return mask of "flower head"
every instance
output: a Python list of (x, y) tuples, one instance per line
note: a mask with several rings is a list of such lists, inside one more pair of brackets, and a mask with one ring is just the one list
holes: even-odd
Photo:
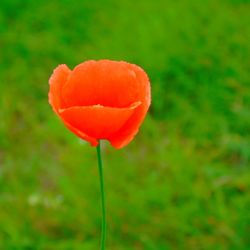
[(100, 139), (107, 139), (116, 148), (120, 148), (126, 145), (133, 139), (145, 117), (151, 101), (150, 84), (146, 73), (139, 66), (122, 61), (100, 60), (98, 61), (90, 60), (77, 65), (72, 71), (65, 65), (59, 65), (54, 71), (49, 80), (50, 85), (49, 94), (49, 101), (54, 111), (71, 131), (81, 138), (90, 142), (93, 146), (97, 146)]

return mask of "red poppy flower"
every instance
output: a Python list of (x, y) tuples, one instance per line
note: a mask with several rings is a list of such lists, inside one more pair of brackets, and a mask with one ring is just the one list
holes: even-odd
[(49, 80), (50, 85), (49, 96), (49, 102), (55, 112), (69, 129), (79, 137), (90, 142), (93, 146), (97, 146), (100, 139), (107, 139), (116, 148), (120, 148), (128, 144), (136, 134), (149, 108), (151, 97), (149, 80), (145, 72), (138, 66), (121, 61), (101, 60), (97, 61), (91, 60), (82, 63), (76, 66), (72, 71), (65, 65), (59, 65), (54, 71)]

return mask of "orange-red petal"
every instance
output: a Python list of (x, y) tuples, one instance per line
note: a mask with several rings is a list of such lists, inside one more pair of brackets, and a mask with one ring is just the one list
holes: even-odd
[(146, 74), (141, 68), (137, 67), (135, 70), (137, 78), (141, 86), (140, 97), (139, 97), (142, 103), (135, 111), (133, 114), (124, 125), (118, 132), (114, 134), (109, 138), (108, 139), (112, 145), (113, 146), (118, 149), (123, 147), (125, 146), (130, 142), (131, 142), (134, 137), (137, 133), (141, 124), (143, 121), (149, 108), (151, 101), (151, 92), (149, 80)]
[(62, 103), (61, 95), (61, 91), (63, 86), (66, 82), (71, 71), (65, 64), (61, 64), (63, 65), (59, 65), (53, 72), (49, 80), (50, 87), (49, 92), (49, 102), (51, 105), (54, 111), (57, 113), (59, 108), (61, 107)]
[(79, 131), (92, 138), (99, 139), (106, 139), (111, 136), (119, 130), (127, 121), (133, 114), (135, 110), (139, 107), (141, 103), (137, 102), (126, 108), (119, 108), (105, 107), (101, 105), (96, 105), (84, 107), (73, 107), (59, 110), (59, 114), (62, 119), (65, 123), (70, 125)]
[(75, 106), (90, 106), (99, 104), (103, 106), (120, 108), (127, 107), (136, 101), (140, 101), (141, 89), (142, 87), (136, 76), (136, 72), (138, 66), (121, 61), (119, 62), (107, 60), (103, 60), (95, 61), (91, 60), (80, 64), (74, 68), (67, 82), (62, 89), (62, 97), (65, 103), (65, 108)]

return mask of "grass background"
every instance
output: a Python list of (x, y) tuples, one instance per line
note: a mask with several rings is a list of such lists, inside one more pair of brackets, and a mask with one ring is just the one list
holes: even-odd
[(38, 1), (1, 0), (0, 5), (0, 211), (0, 250), (95, 250), (99, 248), (100, 230), (100, 197), (95, 149), (68, 132), (53, 113), (47, 101), (48, 79), (57, 64), (65, 63), (71, 68), (84, 60), (106, 58), (117, 60), (126, 60), (140, 65), (148, 72), (152, 85), (152, 104), (150, 112), (137, 137), (127, 148), (117, 151), (105, 143), (103, 150), (107, 196), (108, 228), (107, 249), (118, 250), (166, 250), (170, 249), (219, 250), (250, 250), (250, 84), (250, 41), (250, 2), (246, 0), (157, 0), (120, 0), (72, 1), (66, 0)]

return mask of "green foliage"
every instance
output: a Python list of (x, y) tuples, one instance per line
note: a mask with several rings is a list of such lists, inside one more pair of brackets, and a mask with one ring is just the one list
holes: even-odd
[(116, 151), (105, 143), (103, 149), (108, 207), (108, 249), (127, 250), (133, 249), (160, 250), (176, 249), (213, 250), (248, 250), (250, 246), (249, 234), (250, 230), (250, 136), (250, 71), (249, 64), (250, 50), (249, 1), (223, 0), (144, 1), (121, 0), (73, 1), (66, 0), (46, 1), (1, 0), (0, 5), (0, 44), (1, 48), (0, 85), (0, 250), (86, 250), (98, 249), (100, 236), (100, 197), (95, 149), (68, 132), (53, 113), (47, 102), (48, 78), (58, 64), (65, 63), (71, 68), (84, 60), (104, 58), (134, 62), (142, 66), (148, 73), (152, 83), (152, 106), (149, 115), (135, 140), (125, 149)]

